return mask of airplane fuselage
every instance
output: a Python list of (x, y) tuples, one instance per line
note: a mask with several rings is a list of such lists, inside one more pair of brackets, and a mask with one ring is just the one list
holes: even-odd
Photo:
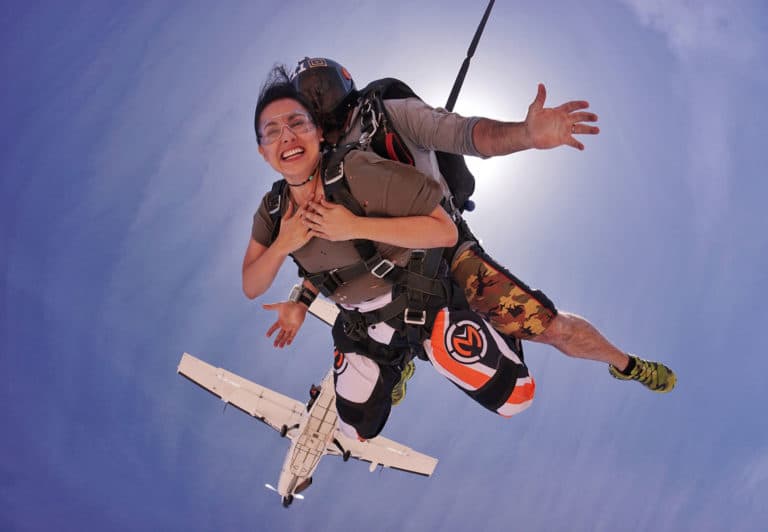
[(328, 446), (332, 442), (337, 426), (337, 413), (335, 405), (333, 374), (332, 369), (323, 380), (320, 386), (320, 393), (314, 401), (309, 411), (302, 419), (291, 444), (282, 468), (277, 488), (278, 493), (285, 498), (303, 489), (309, 485), (310, 479)]

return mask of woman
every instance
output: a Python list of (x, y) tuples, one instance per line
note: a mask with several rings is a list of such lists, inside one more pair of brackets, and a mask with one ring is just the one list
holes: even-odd
[[(532, 401), (534, 384), (522, 362), (499, 335), (479, 316), (467, 310), (448, 310), (447, 292), (435, 297), (442, 283), (449, 284), (444, 269), (437, 280), (427, 276), (427, 257), (440, 257), (441, 253), (414, 253), (410, 250), (450, 247), (458, 240), (456, 226), (440, 205), (442, 194), (439, 183), (409, 166), (381, 158), (372, 153), (353, 149), (343, 157), (343, 169), (357, 215), (346, 205), (330, 202), (324, 195), (321, 143), (323, 138), (308, 104), (289, 82), (283, 70), (277, 69), (272, 81), (263, 88), (255, 112), (255, 126), (260, 153), (288, 184), (265, 195), (256, 214), (243, 265), (243, 291), (252, 299), (267, 291), (287, 256), (291, 255), (305, 276), (305, 287), (310, 293), (302, 302), (285, 302), (263, 307), (278, 311), (278, 321), (268, 330), (268, 336), (277, 331), (276, 347), (289, 346), (305, 318), (308, 305), (319, 289), (341, 308), (340, 318), (334, 326), (336, 404), (343, 432), (366, 439), (376, 436), (383, 428), (392, 405), (392, 393), (412, 356), (414, 346), (422, 347), (437, 369), (482, 405), (506, 417), (525, 409)], [(375, 246), (375, 260), (362, 256), (363, 243)], [(425, 320), (426, 310), (409, 313), (420, 302), (429, 308), (430, 318)], [(414, 330), (427, 333), (413, 338)]]
[[(376, 250), (384, 260), (401, 267), (406, 267), (411, 249), (438, 248), (453, 246), (457, 239), (457, 228), (440, 204), (442, 193), (436, 182), (412, 168), (360, 151), (349, 153), (344, 160), (344, 167), (351, 194), (361, 205), (365, 216), (355, 215), (345, 206), (329, 202), (324, 196), (321, 175), (321, 144), (323, 137), (309, 108), (281, 71), (277, 70), (273, 79), (261, 92), (255, 115), (255, 125), (260, 154), (287, 182), (277, 206), (282, 212), (277, 230), (269, 193), (265, 196), (254, 218), (252, 233), (243, 261), (243, 289), (247, 297), (254, 298), (264, 293), (289, 255), (309, 274), (348, 267), (361, 261), (354, 240), (374, 241)], [(403, 362), (380, 368), (370, 358), (348, 351), (345, 356), (349, 370), (341, 382), (337, 379), (337, 394), (341, 418), (352, 422), (360, 435), (371, 437), (378, 433), (389, 412), (391, 391), (399, 380)], [(367, 271), (338, 287), (328, 298), (347, 309), (369, 311), (386, 305), (392, 298), (392, 280), (376, 271)], [(354, 403), (373, 391), (359, 386), (362, 376), (379, 372), (376, 381), (382, 383), (375, 402), (382, 403), (369, 429), (360, 424), (361, 419), (345, 419), (343, 402), (345, 397)], [(306, 316), (307, 304), (284, 302), (264, 307), (278, 312), (279, 318), (267, 334), (279, 331), (274, 344), (279, 347), (290, 344)], [(305, 282), (305, 286), (316, 294), (318, 289)], [(336, 344), (342, 331), (336, 328)], [(388, 338), (380, 337), (384, 344), (390, 343)]]

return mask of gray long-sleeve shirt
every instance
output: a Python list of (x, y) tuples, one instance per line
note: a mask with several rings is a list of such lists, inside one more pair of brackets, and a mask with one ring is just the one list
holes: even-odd
[[(409, 98), (384, 100), (384, 105), (389, 116), (393, 127), (399, 134), (414, 157), (415, 167), (422, 172), (435, 178), (441, 185), (444, 196), (448, 197), (449, 191), (446, 182), (439, 170), (434, 151), (483, 157), (473, 144), (472, 131), (479, 117), (466, 117), (429, 106), (416, 97)], [(354, 110), (351, 121), (352, 125), (340, 142), (340, 144), (357, 141), (361, 136), (360, 113), (360, 106)]]

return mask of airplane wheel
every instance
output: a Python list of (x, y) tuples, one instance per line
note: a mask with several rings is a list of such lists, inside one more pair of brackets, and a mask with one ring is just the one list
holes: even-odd
[(280, 430), (280, 435), (281, 437), (285, 437), (287, 433), (288, 428), (287, 425), (283, 425)]
[(293, 501), (294, 498), (293, 495), (289, 495), (285, 497), (283, 497), (282, 503), (285, 508), (289, 507)]
[(343, 453), (343, 461), (346, 462), (348, 461), (351, 455), (351, 451), (347, 450)]
[(313, 385), (310, 389), (310, 397), (314, 399), (315, 399), (319, 396), (320, 390), (321, 389)]

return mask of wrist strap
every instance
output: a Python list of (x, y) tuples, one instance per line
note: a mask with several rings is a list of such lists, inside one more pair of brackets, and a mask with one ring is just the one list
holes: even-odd
[(298, 302), (302, 303), (309, 307), (317, 297), (317, 294), (313, 292), (306, 287), (302, 285), (301, 291), (299, 295)]

